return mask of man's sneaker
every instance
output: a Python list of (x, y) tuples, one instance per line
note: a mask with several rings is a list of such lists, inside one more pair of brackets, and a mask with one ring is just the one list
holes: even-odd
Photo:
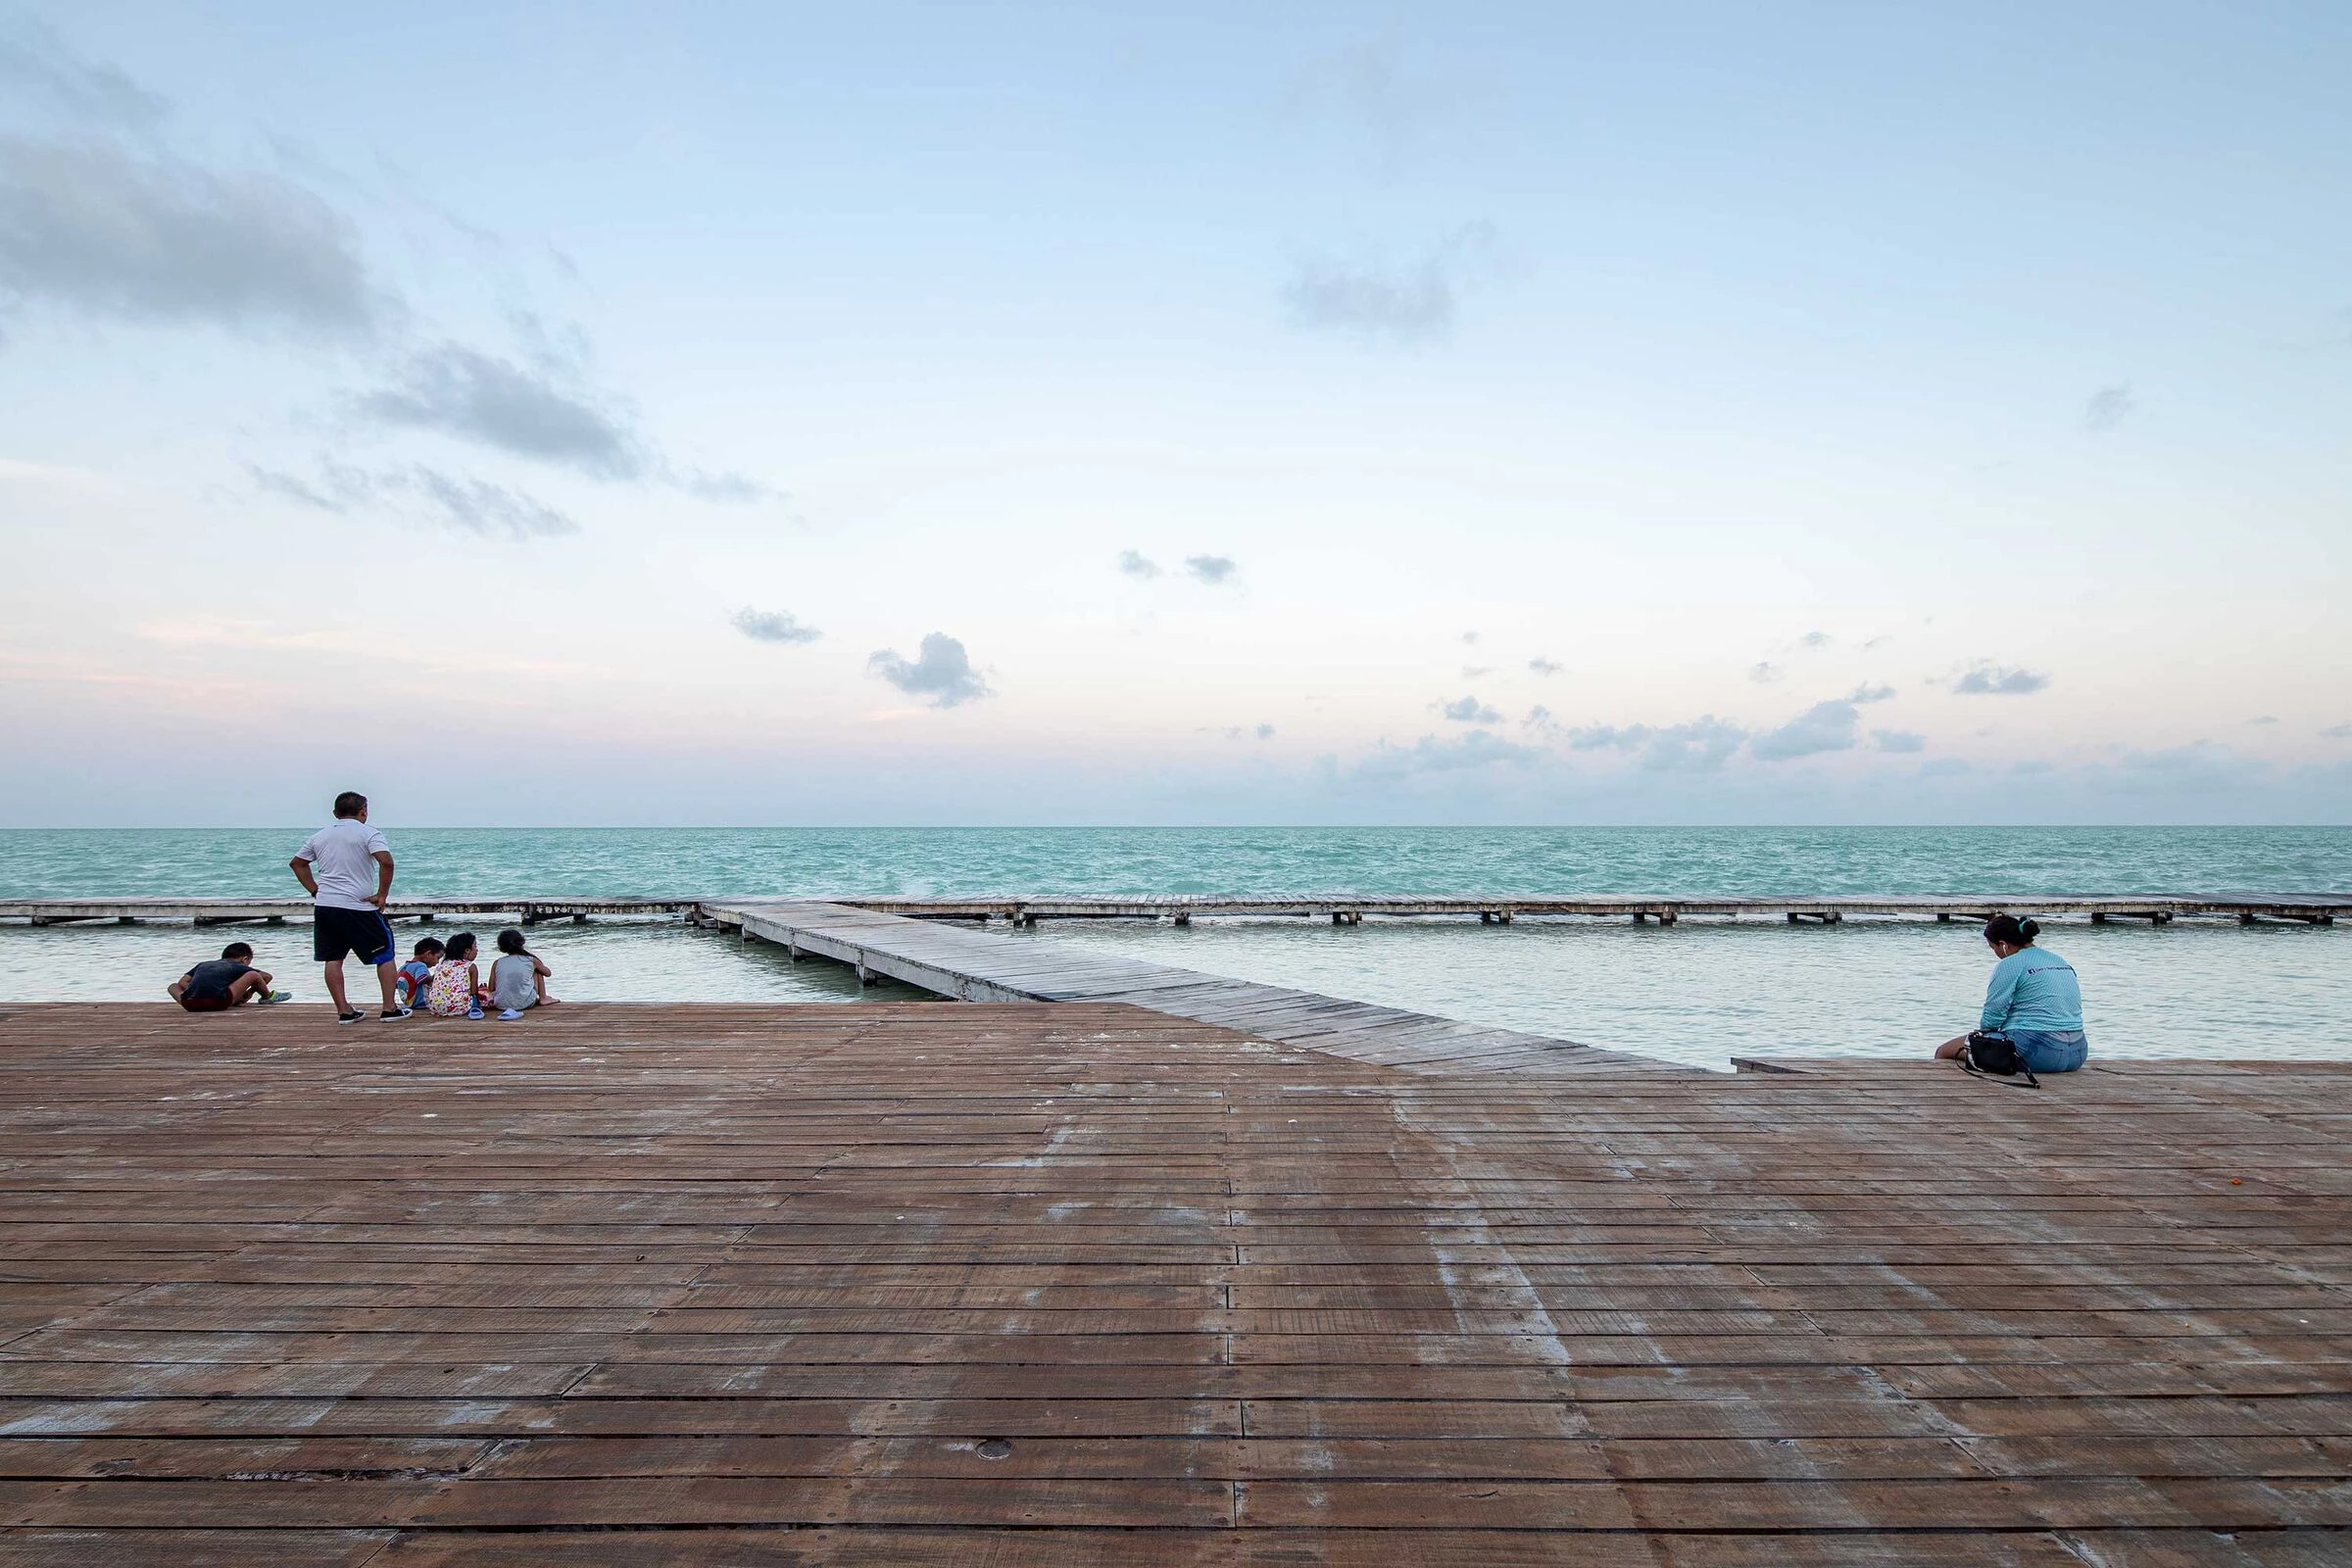
[(259, 1004), (277, 1004), (290, 1000), (292, 993), (281, 991), (270, 991), (255, 999)]
[(499, 1015), (500, 1021), (514, 1021), (520, 1019), (522, 1015), (518, 1009), (508, 1008), (501, 1011)]
[(365, 1016), (364, 1012), (358, 1011), (338, 1012), (337, 1023), (345, 1025), (355, 1024), (364, 1021)]
[(406, 1018), (413, 1016), (413, 1009), (405, 1005), (395, 1004), (395, 1006), (381, 1010), (380, 1017), (386, 1020), (392, 1020)]

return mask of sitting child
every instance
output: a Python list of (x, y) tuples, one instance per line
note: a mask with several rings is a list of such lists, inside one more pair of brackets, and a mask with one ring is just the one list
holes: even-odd
[(448, 941), (443, 958), (432, 967), (427, 1003), (428, 1011), (433, 1016), (482, 1018), (483, 1014), (480, 981), (474, 961), (478, 944), (473, 932), (459, 932)]
[(420, 1011), (426, 1006), (425, 998), (434, 967), (444, 956), (444, 946), (437, 938), (425, 937), (415, 944), (412, 960), (400, 967), (395, 982), (396, 1003)]
[(546, 981), (553, 971), (526, 950), (522, 931), (510, 927), (500, 932), (496, 940), (502, 956), (492, 963), (488, 1003), (501, 1008), (501, 1020), (518, 1019), (525, 1008), (558, 1001), (546, 995)]
[(197, 963), (168, 988), (168, 995), (189, 1012), (222, 1011), (250, 1001), (267, 1004), (284, 1000), (286, 995), (270, 990), (271, 975), (251, 965), (255, 951), (244, 942), (233, 942), (224, 948), (219, 959)]

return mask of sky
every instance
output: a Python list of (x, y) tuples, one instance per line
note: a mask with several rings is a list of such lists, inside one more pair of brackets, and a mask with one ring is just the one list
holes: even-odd
[(122, 5), (88, 1), (0, 14), (0, 826), (304, 822), (347, 787), (408, 824), (2352, 822), (2352, 10), (2299, 5)]

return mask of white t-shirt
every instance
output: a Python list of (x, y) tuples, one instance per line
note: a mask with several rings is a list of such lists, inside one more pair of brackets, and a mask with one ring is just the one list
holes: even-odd
[(371, 900), (379, 880), (373, 855), (390, 852), (383, 833), (355, 818), (342, 818), (315, 833), (304, 844), (297, 858), (312, 862), (318, 889), (315, 903), (318, 906), (353, 909), (374, 909)]

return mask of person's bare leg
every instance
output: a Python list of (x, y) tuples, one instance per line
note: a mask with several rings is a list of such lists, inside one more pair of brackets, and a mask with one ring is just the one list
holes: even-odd
[(269, 976), (258, 971), (253, 971), (237, 978), (229, 987), (229, 1002), (232, 1006), (240, 1005), (258, 997), (267, 995), (270, 983)]
[(343, 960), (339, 957), (325, 962), (323, 972), (324, 984), (339, 1015), (347, 1015), (353, 1010), (348, 1002), (344, 981)]
[(382, 993), (384, 1010), (395, 1010), (398, 1005), (396, 999), (396, 982), (398, 965), (390, 956), (375, 967)]
[(1964, 1035), (1955, 1038), (1938, 1047), (1935, 1054), (1936, 1059), (1957, 1059), (1968, 1043), (1968, 1037)]
[(175, 980), (168, 988), (168, 995), (175, 1004), (180, 1001), (184, 988), (183, 980)]

